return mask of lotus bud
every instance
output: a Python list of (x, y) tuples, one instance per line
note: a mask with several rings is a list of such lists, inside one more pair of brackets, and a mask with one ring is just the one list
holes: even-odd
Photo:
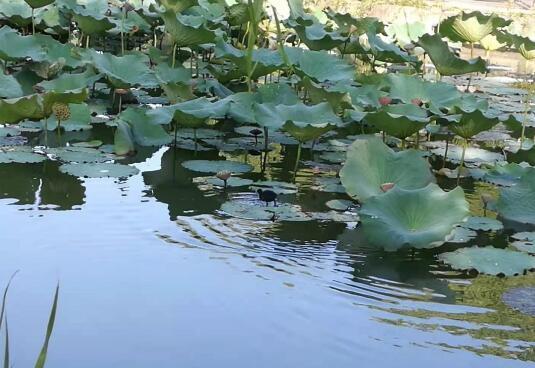
[(231, 172), (226, 170), (222, 170), (222, 171), (217, 172), (216, 177), (224, 182), (224, 186), (226, 189), (228, 179), (230, 178), (232, 174)]
[(380, 187), (382, 191), (386, 193), (387, 192), (392, 189), (395, 185), (396, 184), (389, 182), (391, 183), (382, 183)]
[(392, 98), (388, 97), (389, 96), (379, 97), (379, 102), (382, 106), (386, 106), (391, 104), (392, 102)]
[(70, 115), (70, 110), (68, 105), (64, 103), (58, 102), (57, 102), (52, 105), (52, 111), (53, 113), (59, 121), (64, 121), (69, 119), (71, 114)]

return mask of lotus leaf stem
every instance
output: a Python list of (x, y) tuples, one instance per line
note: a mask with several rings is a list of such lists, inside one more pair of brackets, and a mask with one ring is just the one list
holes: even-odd
[(459, 165), (457, 169), (457, 186), (459, 186), (460, 181), (461, 171), (464, 165), (465, 155), (468, 144), (468, 142), (465, 138), (463, 141), (462, 150), (461, 160)]
[(178, 44), (174, 43), (172, 55), (172, 64), (171, 66), (174, 70), (175, 66), (176, 54), (177, 49), (177, 45)]
[(525, 102), (524, 114), (523, 118), (521, 136), (520, 145), (521, 150), (522, 148), (524, 143), (525, 137), (525, 132), (528, 118), (529, 108), (530, 110), (531, 93), (531, 89), (528, 89), (528, 91)]
[(32, 24), (32, 34), (35, 35), (35, 18), (34, 14), (35, 10), (32, 6), (31, 10)]
[(295, 182), (298, 168), (301, 155), (302, 146), (302, 142), (300, 140), (299, 142), (297, 152), (297, 154), (294, 169), (293, 181)]

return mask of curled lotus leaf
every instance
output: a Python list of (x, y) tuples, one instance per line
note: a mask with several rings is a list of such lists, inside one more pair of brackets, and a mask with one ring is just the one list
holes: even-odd
[(491, 246), (485, 247), (476, 247), (459, 249), (453, 252), (449, 252), (439, 255), (439, 260), (449, 265), (454, 269), (467, 271), (471, 270), (475, 270), (482, 274), (495, 275), (502, 274), (506, 276), (512, 276), (520, 274), (527, 270), (535, 268), (535, 257), (530, 256), (525, 253), (504, 249), (495, 248)]
[(517, 184), (521, 177), (526, 173), (535, 169), (529, 166), (521, 164), (511, 163), (501, 162), (503, 163), (497, 163), (491, 168), (482, 175), (481, 180), (487, 182), (500, 186), (509, 187)]
[(359, 212), (361, 218), (363, 230), (370, 243), (389, 251), (395, 251), (402, 248), (409, 247), (420, 249), (438, 247), (450, 239), (454, 228), (469, 215), (468, 204), (464, 196), (464, 191), (459, 187), (449, 192), (445, 192), (435, 184), (430, 184), (426, 187), (417, 189), (403, 189), (397, 186), (383, 194), (371, 198), (366, 201)]
[(42, 99), (37, 95), (31, 95), (22, 97), (9, 99), (0, 99), (0, 114), (4, 123), (15, 123), (27, 119), (39, 119), (43, 117)]
[(306, 75), (313, 80), (317, 82), (332, 82), (353, 80), (355, 75), (355, 68), (339, 58), (324, 51), (320, 51), (304, 50), (300, 48), (294, 48), (286, 47), (285, 50), (296, 73), (302, 77)]
[(214, 43), (214, 42), (220, 33), (215, 29), (210, 29), (204, 17), (193, 15), (188, 15), (167, 11), (161, 14), (163, 20), (165, 24), (166, 31), (171, 35), (174, 44), (178, 47), (182, 47), (210, 43)]
[(478, 11), (467, 13), (463, 12), (457, 15), (449, 17), (442, 21), (439, 26), (440, 33), (455, 42), (466, 42), (473, 43), (481, 41), (485, 37), (498, 29), (505, 27), (511, 24), (512, 20), (507, 20), (500, 17), (495, 14), (485, 15)]
[(497, 210), (500, 216), (507, 220), (513, 221), (518, 223), (535, 225), (535, 170), (530, 170), (521, 177), (517, 184), (511, 187), (501, 189), (499, 198), (497, 204)]
[(407, 150), (399, 152), (395, 152), (387, 146), (379, 139), (374, 137), (358, 139), (348, 148), (347, 159), (340, 173), (341, 182), (350, 196), (364, 202), (372, 197), (383, 193), (381, 185), (385, 183), (394, 183), (395, 187), (406, 189), (422, 188), (435, 181), (428, 162), (422, 157), (421, 153), (414, 150)]
[(510, 38), (512, 43), (517, 51), (527, 60), (531, 60), (535, 59), (535, 41), (531, 38), (516, 35), (508, 35)]
[(132, 166), (115, 163), (68, 163), (60, 166), (59, 170), (64, 173), (75, 176), (87, 178), (101, 178), (105, 177), (122, 178), (130, 177), (139, 173), (138, 169)]
[(376, 112), (368, 113), (364, 119), (365, 122), (373, 126), (379, 131), (383, 131), (390, 135), (400, 139), (404, 139), (414, 134), (424, 128), (429, 122), (426, 111), (414, 105), (410, 104), (408, 105), (397, 105), (387, 106)]
[(161, 125), (151, 123), (150, 118), (147, 117), (147, 112), (151, 110), (140, 108), (130, 107), (123, 111), (122, 111), (118, 117), (122, 121), (126, 122), (131, 126), (132, 137), (137, 144), (144, 146), (159, 146), (167, 144), (172, 141), (172, 137), (165, 131)]
[(458, 57), (450, 50), (447, 43), (442, 40), (439, 34), (432, 35), (426, 34), (419, 39), (418, 44), (426, 51), (439, 73), (444, 76), (459, 75), (478, 72), (485, 73), (487, 69), (486, 63), (481, 57), (469, 60), (465, 60)]
[(479, 110), (475, 110), (471, 112), (463, 112), (456, 108), (456, 112), (461, 112), (458, 121), (455, 121), (448, 125), (449, 129), (456, 134), (466, 139), (469, 139), (481, 132), (490, 130), (499, 123), (499, 119), (496, 117), (491, 117)]
[(196, 99), (154, 109), (147, 112), (147, 116), (151, 118), (153, 124), (168, 124), (175, 120), (181, 126), (189, 128), (197, 128), (205, 123), (209, 119), (224, 118), (228, 112), (229, 104), (229, 100), (222, 100), (213, 102), (205, 97), (201, 97)]
[(325, 25), (317, 22), (310, 25), (302, 25), (296, 22), (293, 27), (302, 42), (311, 50), (330, 50), (343, 44), (347, 38), (342, 36), (339, 32), (327, 29)]

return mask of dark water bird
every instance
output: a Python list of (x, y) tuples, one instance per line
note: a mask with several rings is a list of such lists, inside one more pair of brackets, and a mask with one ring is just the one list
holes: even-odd
[(256, 128), (250, 130), (250, 134), (252, 134), (254, 136), (255, 140), (255, 145), (258, 144), (258, 136), (263, 133), (262, 132), (260, 129)]
[(268, 206), (270, 202), (274, 202), (274, 206), (277, 207), (277, 195), (274, 191), (270, 190), (266, 190), (258, 189), (257, 191), (260, 200), (266, 202), (266, 207)]

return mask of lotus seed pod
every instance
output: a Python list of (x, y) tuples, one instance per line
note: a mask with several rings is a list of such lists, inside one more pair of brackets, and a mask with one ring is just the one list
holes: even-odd
[(70, 110), (68, 105), (64, 103), (57, 102), (52, 105), (52, 111), (58, 120), (63, 121), (68, 120), (70, 117)]

